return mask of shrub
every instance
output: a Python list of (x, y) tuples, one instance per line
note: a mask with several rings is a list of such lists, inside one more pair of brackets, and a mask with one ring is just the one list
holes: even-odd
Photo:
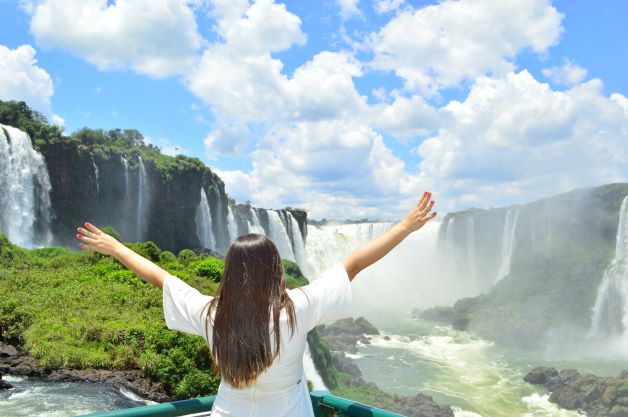
[(153, 262), (158, 262), (160, 258), (161, 251), (155, 243), (151, 241), (148, 241), (140, 243), (125, 243), (125, 245), (137, 253)]
[(188, 249), (184, 249), (179, 252), (178, 259), (181, 264), (185, 266), (187, 266), (198, 259), (196, 255), (192, 250)]
[(176, 257), (172, 252), (168, 251), (162, 251), (160, 255), (160, 263), (167, 264), (174, 263), (178, 262)]
[(192, 271), (198, 275), (209, 279), (215, 282), (220, 282), (224, 271), (224, 261), (217, 258), (210, 257), (205, 259), (191, 263), (189, 267)]

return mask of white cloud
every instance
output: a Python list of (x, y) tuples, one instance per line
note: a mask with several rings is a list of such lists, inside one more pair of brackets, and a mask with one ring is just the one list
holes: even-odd
[(336, 0), (340, 8), (342, 19), (348, 19), (353, 16), (357, 16), (362, 15), (358, 7), (359, 0)]
[(238, 16), (235, 11), (218, 21), (218, 31), (231, 51), (235, 54), (258, 54), (268, 52), (278, 52), (289, 48), (294, 44), (301, 45), (306, 42), (306, 36), (301, 30), (301, 21), (299, 17), (289, 12), (284, 4), (277, 4), (272, 0), (257, 0), (245, 11), (243, 16)]
[(306, 207), (314, 218), (331, 217), (363, 217), (367, 216), (392, 217), (398, 215), (400, 197), (414, 199), (422, 182), (419, 178), (407, 175), (405, 163), (397, 158), (386, 146), (382, 137), (371, 128), (355, 121), (338, 119), (331, 121), (300, 122), (288, 127), (281, 127), (269, 133), (252, 154), (253, 168), (250, 172), (234, 171), (220, 171), (219, 175), (223, 178), (231, 195), (242, 200), (251, 200), (254, 204), (264, 207), (275, 207), (288, 205)]
[(420, 96), (414, 95), (409, 98), (401, 96), (397, 96), (392, 104), (381, 104), (374, 106), (375, 122), (377, 126), (385, 130), (398, 138), (409, 138), (427, 135), (440, 127), (440, 115), (438, 111), (430, 105)]
[(587, 75), (587, 70), (568, 60), (560, 67), (550, 67), (542, 70), (543, 75), (557, 85), (561, 85), (570, 87), (580, 83)]
[(398, 10), (405, 2), (405, 0), (376, 0), (374, 6), (376, 12), (381, 14), (390, 12)]
[(375, 54), (374, 67), (393, 71), (406, 82), (406, 88), (420, 91), (424, 94), (433, 94), (442, 87), (458, 85), (463, 80), (489, 73), (501, 75), (514, 69), (513, 58), (522, 50), (528, 48), (537, 53), (542, 53), (557, 42), (562, 29), (561, 25), (562, 15), (546, 0), (521, 1), (517, 0), (465, 0), (457, 1), (447, 0), (437, 4), (414, 10), (408, 9), (395, 16), (378, 33), (371, 35), (370, 44)]
[(31, 30), (38, 44), (44, 47), (56, 47), (65, 49), (95, 65), (100, 69), (121, 69), (130, 68), (138, 72), (154, 77), (163, 77), (185, 73), (192, 66), (201, 43), (193, 11), (184, 0), (119, 0), (112, 4), (105, 0), (90, 1), (74, 0), (44, 0), (34, 6), (31, 4), (26, 10), (32, 12)]
[(204, 140), (206, 155), (211, 159), (216, 159), (217, 156), (230, 155), (240, 155), (245, 149), (249, 142), (249, 131), (246, 125), (242, 122), (238, 122), (230, 124), (223, 121), (219, 120), (213, 131), (208, 134)]
[(24, 101), (29, 105), (49, 118), (55, 124), (62, 127), (65, 123), (61, 117), (52, 113), (50, 98), (54, 92), (53, 82), (49, 74), (43, 69), (37, 66), (36, 53), (35, 49), (29, 45), (24, 45), (12, 50), (0, 44), (0, 100), (11, 100)]
[(497, 79), (485, 77), (477, 79), (464, 103), (452, 101), (443, 110), (447, 117), (444, 125), (435, 136), (423, 142), (418, 149), (423, 160), (420, 165), (422, 174), (432, 178), (439, 193), (446, 194), (453, 207), (498, 205), (525, 201), (574, 188), (624, 180), (628, 173), (628, 136), (625, 128), (628, 116), (619, 104), (626, 98), (617, 94), (611, 100), (603, 95), (600, 80), (592, 80), (564, 92), (552, 90), (548, 85), (538, 82), (526, 70)]

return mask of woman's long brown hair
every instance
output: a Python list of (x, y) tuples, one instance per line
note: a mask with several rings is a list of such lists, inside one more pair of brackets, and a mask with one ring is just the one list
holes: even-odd
[[(280, 315), (282, 308), (286, 310), (291, 335), (295, 332), (296, 322), (294, 305), (286, 291), (281, 258), (273, 242), (265, 236), (254, 234), (249, 234), (236, 239), (228, 250), (225, 260), (225, 269), (216, 296), (207, 306), (207, 321), (213, 325), (212, 353), (215, 365), (219, 367), (222, 379), (237, 388), (246, 387), (256, 380), (260, 373), (267, 369), (280, 353)], [(274, 350), (271, 341), (271, 332), (274, 337)], [(212, 320), (211, 313), (215, 308), (215, 315)], [(269, 325), (272, 316), (272, 326)]]

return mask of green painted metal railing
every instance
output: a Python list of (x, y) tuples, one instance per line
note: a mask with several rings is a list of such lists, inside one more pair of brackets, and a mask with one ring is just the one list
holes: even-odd
[[(205, 412), (210, 411), (215, 398), (214, 396), (186, 400), (139, 407), (85, 415), (84, 417), (176, 417)], [(325, 391), (313, 391), (311, 396), (315, 417), (402, 417), (401, 415), (388, 411), (362, 404), (340, 397), (335, 396)]]

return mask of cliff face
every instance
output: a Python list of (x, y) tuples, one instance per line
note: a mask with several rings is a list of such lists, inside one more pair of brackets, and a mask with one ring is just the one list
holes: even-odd
[(498, 209), (482, 210), (473, 209), (448, 215), (444, 220), (439, 237), (440, 250), (448, 260), (444, 267), (461, 280), (471, 280), (481, 295), (460, 300), (450, 309), (431, 309), (424, 316), (440, 316), (445, 320), (454, 320), (483, 336), (509, 344), (529, 346), (583, 337), (591, 326), (591, 313), (604, 272), (614, 256), (620, 208), (623, 200), (628, 194), (628, 184), (613, 184), (594, 188), (578, 190), (523, 205)]
[[(116, 229), (125, 241), (153, 240), (160, 248), (176, 252), (184, 248), (201, 248), (195, 218), (201, 196), (200, 191), (202, 186), (208, 199), (212, 221), (211, 225), (217, 251), (224, 253), (231, 239), (229, 228), (229, 211), (235, 214), (239, 235), (248, 233), (249, 214), (241, 210), (233, 210), (222, 180), (199, 160), (182, 156), (172, 157), (136, 150), (127, 153), (111, 150), (92, 149), (77, 141), (67, 140), (52, 144), (46, 143), (39, 147), (46, 161), (52, 187), (51, 198), (53, 217), (51, 224), (55, 244), (72, 247), (76, 244), (74, 237), (76, 227), (86, 221), (99, 225), (109, 225)], [(306, 230), (306, 213), (301, 210), (291, 210), (301, 230)], [(278, 210), (285, 215), (288, 211)]]

